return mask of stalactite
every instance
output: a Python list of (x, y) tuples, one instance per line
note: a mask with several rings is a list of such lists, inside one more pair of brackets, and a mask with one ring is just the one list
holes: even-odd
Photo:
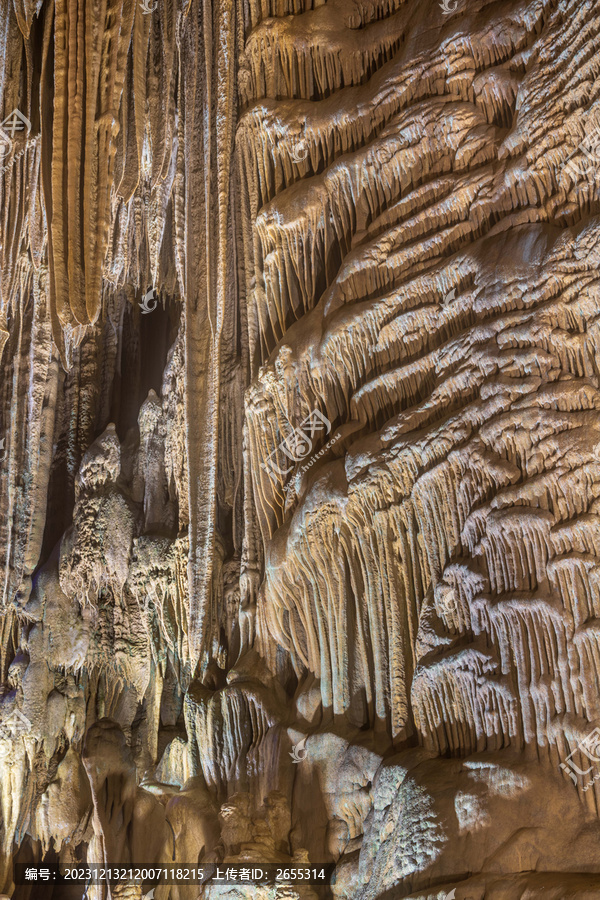
[[(449, 0), (101, 0), (0, 0), (0, 483), (2, 586), (0, 613), (0, 890), (34, 900), (27, 886), (14, 886), (12, 861), (155, 865), (338, 864), (334, 895), (345, 898), (594, 895), (598, 880), (600, 599), (600, 319), (598, 315), (600, 20), (595, 0)], [(159, 900), (196, 900), (199, 887), (157, 887)], [(202, 895), (255, 894), (255, 885), (210, 885)], [(321, 890), (297, 883), (274, 891), (299, 900)], [(111, 887), (110, 896), (143, 898), (147, 885)], [(88, 900), (104, 900), (104, 887), (89, 884)]]

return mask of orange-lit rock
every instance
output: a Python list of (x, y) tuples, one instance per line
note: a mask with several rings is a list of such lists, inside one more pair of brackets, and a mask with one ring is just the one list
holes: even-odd
[[(102, 3), (0, 0), (0, 347), (2, 370), (0, 414), (0, 889), (17, 900), (35, 900), (37, 886), (14, 885), (12, 863), (188, 865), (338, 865), (332, 887), (211, 885), (200, 896), (355, 900), (586, 900), (600, 896), (600, 14), (594, 0), (112, 0)], [(88, 900), (144, 897), (151, 884), (88, 887)], [(199, 887), (157, 886), (155, 900), (197, 900)], [(27, 126), (9, 131), (14, 108)]]

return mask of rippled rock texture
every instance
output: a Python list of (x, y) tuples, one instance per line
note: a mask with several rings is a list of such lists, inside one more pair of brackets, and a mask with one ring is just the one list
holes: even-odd
[[(20, 900), (35, 900), (39, 886), (14, 888), (12, 862), (95, 862), (113, 865), (218, 862), (337, 863), (337, 883), (329, 888), (208, 887), (203, 896), (369, 900), (589, 900), (600, 895), (600, 7), (593, 0), (0, 0), (0, 348), (2, 355), (0, 418), (0, 890)], [(91, 887), (88, 900), (143, 897), (142, 887)], [(158, 887), (155, 900), (197, 900), (197, 887)]]

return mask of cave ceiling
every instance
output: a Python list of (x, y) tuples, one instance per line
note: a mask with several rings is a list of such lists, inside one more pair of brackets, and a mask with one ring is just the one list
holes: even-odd
[[(600, 900), (600, 3), (588, 0), (0, 0), (0, 896), (23, 900), (216, 900)], [(278, 883), (154, 883), (149, 878), (69, 884), (26, 883), (22, 867), (254, 866), (278, 864), (290, 875)], [(303, 884), (290, 872), (327, 864), (327, 883)]]

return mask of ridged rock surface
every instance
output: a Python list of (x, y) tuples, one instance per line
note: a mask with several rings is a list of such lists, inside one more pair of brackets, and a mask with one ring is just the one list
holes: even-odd
[[(207, 887), (200, 896), (339, 900), (591, 900), (600, 897), (600, 6), (598, 0), (0, 0), (0, 889), (17, 900), (36, 900), (36, 886), (13, 886), (13, 862), (338, 864), (335, 885), (278, 889)], [(142, 887), (88, 887), (88, 900), (143, 896)], [(193, 886), (157, 887), (155, 900), (197, 900)], [(6, 132), (17, 108), (28, 124)]]

